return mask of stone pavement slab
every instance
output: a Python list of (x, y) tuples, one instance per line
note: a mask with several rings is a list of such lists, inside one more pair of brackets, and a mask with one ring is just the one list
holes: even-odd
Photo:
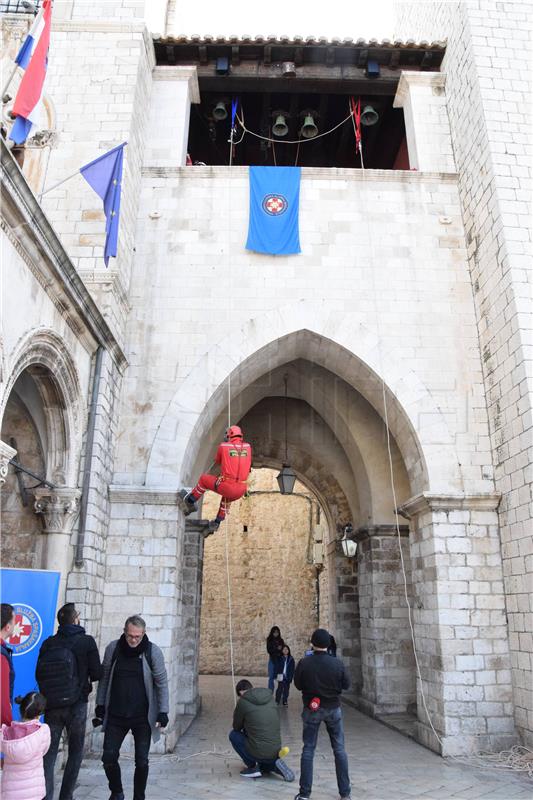
[[(393, 730), (349, 707), (343, 707), (346, 743), (349, 758), (353, 800), (533, 800), (533, 782), (520, 774), (503, 772), (491, 768), (483, 769), (440, 757)], [(298, 782), (287, 784), (275, 775), (255, 780), (241, 778), (239, 772), (242, 767), (240, 760), (232, 751), (227, 738), (233, 709), (233, 697), (230, 678), (226, 676), (202, 676), (200, 682), (203, 704), (201, 713), (181, 739), (174, 754), (151, 756), (147, 800), (201, 800), (205, 798), (229, 800), (267, 800), (271, 798), (292, 800), (298, 789)], [(321, 729), (315, 760), (313, 800), (334, 800), (338, 797), (332, 753), (326, 731)], [(301, 746), (300, 694), (292, 689), (288, 709), (280, 708), (283, 742), (292, 749), (286, 760), (298, 777)], [(109, 792), (100, 761), (87, 758), (82, 767), (75, 800), (108, 800)], [(133, 761), (131, 757), (121, 758), (126, 800), (132, 798)], [(253, 685), (266, 685), (266, 678), (252, 678)]]

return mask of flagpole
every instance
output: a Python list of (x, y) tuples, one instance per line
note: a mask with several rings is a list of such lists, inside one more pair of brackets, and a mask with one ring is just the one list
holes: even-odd
[(13, 69), (5, 85), (2, 90), (1, 95), (2, 101), (3, 103), (3, 98), (7, 91), (14, 77), (19, 66), (15, 61), (15, 63)]
[(78, 170), (50, 187), (39, 194), (39, 200), (46, 194), (51, 191), (57, 188), (61, 185), (77, 175), (81, 173), (79, 169)]

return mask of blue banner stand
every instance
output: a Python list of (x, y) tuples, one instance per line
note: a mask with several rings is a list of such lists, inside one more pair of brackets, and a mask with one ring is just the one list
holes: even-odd
[[(13, 650), (13, 664), (15, 671), (15, 683), (14, 696), (23, 695), (37, 688), (35, 677), (35, 668), (40, 648), (44, 640), (54, 632), (60, 573), (43, 570), (30, 570), (4, 568), (0, 570), (1, 592), (1, 602), (8, 603), (14, 607), (15, 627), (12, 635), (6, 642), (7, 646)], [(20, 719), (18, 705), (13, 705), (13, 719)]]

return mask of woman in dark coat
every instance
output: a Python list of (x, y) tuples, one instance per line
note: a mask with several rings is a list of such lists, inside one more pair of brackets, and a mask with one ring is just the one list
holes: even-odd
[(266, 646), (269, 657), (268, 664), (268, 687), (273, 693), (274, 689), (274, 683), (276, 674), (277, 662), (278, 657), (282, 654), (284, 643), (278, 626), (273, 626), (271, 629), (266, 641)]

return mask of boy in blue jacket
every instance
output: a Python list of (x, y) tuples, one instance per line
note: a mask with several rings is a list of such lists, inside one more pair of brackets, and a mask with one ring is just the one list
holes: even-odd
[(282, 653), (278, 658), (276, 664), (278, 683), (275, 699), (278, 706), (281, 700), (284, 706), (287, 706), (290, 686), (294, 676), (295, 666), (295, 661), (291, 654), (290, 648), (285, 644), (282, 649)]

